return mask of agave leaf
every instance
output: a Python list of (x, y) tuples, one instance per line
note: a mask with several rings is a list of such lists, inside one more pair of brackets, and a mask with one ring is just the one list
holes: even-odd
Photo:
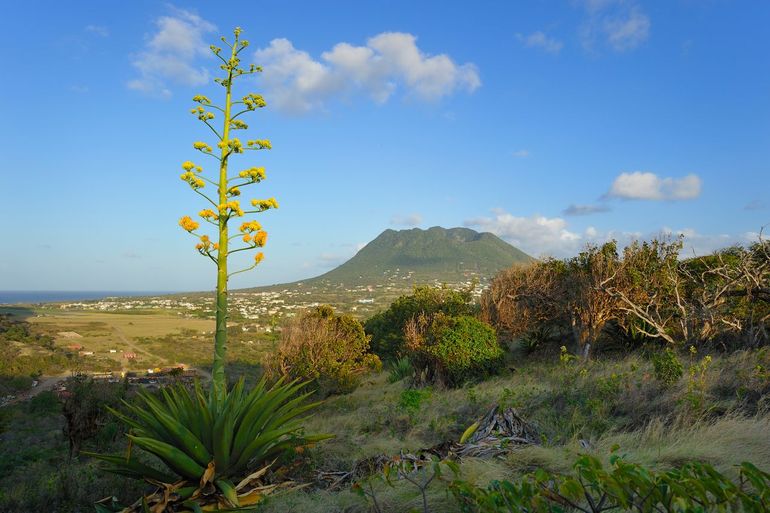
[(274, 416), (277, 408), (279, 408), (281, 403), (285, 401), (295, 393), (303, 384), (296, 385), (296, 381), (285, 384), (280, 380), (261, 397), (249, 405), (249, 410), (243, 420), (240, 428), (235, 436), (233, 454), (239, 459), (245, 449), (257, 436), (260, 432), (264, 430), (265, 424), (270, 417)]
[[(152, 415), (150, 412), (145, 409), (127, 402), (123, 401), (124, 404), (129, 411), (131, 413), (136, 417), (140, 428), (151, 437), (163, 440), (168, 440), (172, 438), (170, 434)], [(140, 394), (140, 398), (144, 400), (143, 394)]]
[(213, 441), (212, 437), (213, 427), (213, 418), (210, 411), (206, 397), (199, 383), (196, 379), (194, 391), (194, 397), (186, 396), (190, 403), (190, 412), (198, 412), (194, 415), (200, 425), (201, 435), (201, 439), (211, 454), (213, 454)]
[(229, 503), (230, 506), (236, 507), (240, 506), (238, 497), (235, 488), (231, 482), (225, 479), (217, 479), (214, 484), (217, 486)]
[(161, 389), (161, 392), (165, 400), (165, 406), (169, 411), (170, 415), (175, 418), (179, 419), (182, 414), (180, 411), (179, 406), (175, 393), (175, 388), (171, 387)]
[[(281, 437), (293, 432), (300, 427), (296, 424), (292, 423), (291, 425), (261, 434), (250, 443), (241, 454), (239, 458), (235, 463), (232, 470), (234, 472), (241, 469), (253, 459), (258, 459), (267, 455), (269, 450), (274, 446), (279, 444)], [(292, 441), (289, 446), (297, 442)]]
[(168, 441), (181, 448), (199, 464), (203, 466), (208, 464), (211, 460), (211, 456), (199, 439), (177, 419), (172, 417), (165, 412), (159, 403), (151, 402), (148, 405), (156, 419), (165, 429), (172, 438)]
[(235, 486), (236, 491), (240, 491), (246, 486), (253, 481), (264, 475), (273, 463), (270, 463), (264, 467), (254, 472), (240, 481), (236, 487)]
[(135, 474), (128, 477), (134, 477), (138, 479), (153, 479), (165, 483), (172, 483), (178, 480), (172, 475), (163, 472), (138, 461), (134, 455), (129, 456), (128, 459), (125, 455), (117, 454), (102, 454), (90, 452), (80, 452), (82, 454), (111, 464), (110, 471), (117, 470), (121, 470), (123, 475), (130, 473)]
[(184, 452), (169, 444), (159, 440), (151, 438), (127, 435), (136, 445), (157, 456), (170, 468), (181, 476), (193, 479), (198, 480), (204, 471), (204, 468)]

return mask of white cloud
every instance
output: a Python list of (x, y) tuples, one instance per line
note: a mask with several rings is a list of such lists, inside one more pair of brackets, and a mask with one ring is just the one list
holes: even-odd
[(412, 227), (415, 227), (421, 224), (423, 220), (423, 216), (418, 213), (412, 213), (407, 215), (395, 215), (391, 218), (390, 223), (392, 225)]
[(563, 211), (563, 215), (570, 216), (580, 216), (606, 212), (610, 211), (609, 207), (605, 205), (584, 205), (572, 204)]
[(325, 102), (334, 97), (362, 91), (378, 103), (385, 103), (399, 87), (422, 100), (434, 101), (460, 90), (472, 92), (481, 85), (477, 69), (472, 63), (458, 65), (446, 54), (430, 56), (421, 51), (416, 44), (416, 37), (410, 34), (385, 32), (368, 39), (365, 46), (355, 46), (348, 43), (338, 43), (330, 50), (322, 53), (320, 61), (315, 59), (308, 53), (295, 48), (289, 39), (273, 39), (268, 47), (259, 49), (255, 53), (256, 63), (264, 68), (262, 79), (267, 89), (266, 96), (281, 110), (296, 113), (306, 112), (323, 106)]
[(606, 196), (627, 199), (654, 200), (684, 200), (697, 198), (701, 194), (702, 183), (700, 178), (694, 174), (689, 174), (681, 178), (662, 178), (651, 172), (634, 171), (621, 173), (614, 181)]
[(650, 27), (650, 20), (638, 7), (634, 7), (625, 15), (614, 18), (609, 18), (604, 20), (604, 28), (608, 42), (616, 51), (623, 51), (635, 48), (642, 43), (648, 38)]
[(168, 83), (174, 83), (189, 86), (203, 85), (209, 81), (209, 74), (206, 68), (198, 66), (194, 62), (201, 57), (210, 55), (209, 45), (204, 41), (204, 36), (216, 29), (214, 25), (195, 14), (185, 10), (173, 9), (172, 15), (159, 17), (155, 22), (157, 30), (147, 41), (143, 50), (132, 57), (132, 64), (138, 73), (138, 77), (128, 82), (127, 86), (131, 89), (150, 94), (165, 96), (171, 95)]
[(684, 245), (681, 255), (686, 258), (695, 255), (708, 254), (716, 250), (738, 244), (746, 244), (757, 241), (759, 233), (748, 232), (737, 235), (721, 234), (703, 234), (692, 228), (675, 229), (664, 227), (655, 232), (644, 233), (639, 231), (617, 230), (601, 231), (590, 225), (581, 233), (570, 229), (566, 220), (558, 217), (550, 218), (538, 215), (526, 217), (518, 217), (497, 208), (491, 217), (481, 217), (465, 221), (465, 225), (479, 230), (492, 232), (513, 245), (534, 256), (553, 256), (559, 258), (575, 256), (586, 244), (599, 244), (616, 239), (620, 248), (624, 247), (634, 240), (649, 240), (655, 237), (671, 237), (684, 236)]
[(563, 256), (572, 253), (580, 246), (582, 238), (580, 234), (567, 230), (567, 222), (561, 218), (549, 218), (539, 215), (533, 215), (529, 217), (518, 217), (497, 208), (493, 213), (493, 217), (483, 217), (466, 220), (464, 225), (484, 231), (492, 232), (513, 245), (534, 256), (546, 254)]
[(96, 35), (102, 37), (108, 37), (110, 33), (107, 27), (99, 25), (91, 25), (86, 25), (85, 30), (88, 32)]
[(580, 36), (583, 46), (588, 50), (594, 50), (598, 42), (604, 43), (615, 51), (620, 52), (631, 50), (645, 42), (649, 36), (651, 25), (650, 19), (633, 0), (584, 0), (582, 4), (587, 14), (586, 19), (580, 29)]
[(555, 54), (559, 53), (563, 46), (562, 42), (554, 38), (548, 36), (541, 31), (537, 31), (528, 35), (518, 34), (516, 36), (526, 47), (543, 49), (544, 52)]
[(525, 158), (529, 156), (530, 156), (530, 152), (528, 150), (524, 149), (519, 149), (521, 150), (517, 150), (512, 153), (513, 156), (519, 158)]

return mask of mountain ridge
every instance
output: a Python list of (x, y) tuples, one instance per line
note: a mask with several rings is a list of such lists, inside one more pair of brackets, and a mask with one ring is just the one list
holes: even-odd
[[(277, 284), (270, 287), (303, 283), (307, 285), (353, 286), (388, 281), (409, 281), (413, 283), (441, 281), (449, 283), (458, 283), (472, 280), (485, 281), (501, 270), (517, 263), (528, 263), (535, 259), (489, 232), (480, 232), (464, 227), (446, 228), (435, 226), (427, 229), (414, 228), (401, 230), (386, 229), (348, 260), (334, 269), (315, 277), (286, 284)], [(264, 289), (268, 287), (256, 287), (252, 289)]]

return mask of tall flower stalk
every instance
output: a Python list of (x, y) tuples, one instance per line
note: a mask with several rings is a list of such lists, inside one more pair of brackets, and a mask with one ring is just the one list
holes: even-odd
[[(231, 136), (232, 131), (249, 129), (247, 125), (240, 117), (267, 105), (261, 95), (251, 93), (233, 102), (233, 82), (240, 77), (261, 72), (261, 68), (252, 64), (247, 69), (241, 66), (239, 55), (248, 45), (248, 41), (240, 39), (241, 28), (236, 28), (232, 45), (222, 36), (221, 41), (230, 49), (228, 58), (221, 48), (214, 45), (210, 47), (215, 56), (222, 61), (220, 68), (226, 75), (214, 80), (226, 90), (224, 104), (220, 106), (213, 104), (206, 96), (198, 95), (192, 99), (199, 105), (190, 112), (207, 126), (216, 138), (216, 153), (208, 142), (194, 141), (193, 148), (218, 161), (219, 172), (216, 181), (206, 177), (202, 167), (191, 161), (185, 161), (182, 165), (184, 172), (181, 177), (196, 193), (200, 195), (213, 207), (201, 210), (198, 215), (203, 221), (217, 228), (215, 243), (209, 236), (199, 231), (200, 223), (189, 216), (182, 217), (179, 222), (182, 228), (198, 239), (196, 248), (200, 254), (209, 258), (217, 266), (216, 301), (216, 321), (211, 394), (216, 401), (223, 401), (226, 395), (225, 361), (227, 348), (228, 280), (232, 275), (254, 269), (264, 258), (262, 251), (256, 251), (251, 266), (228, 273), (228, 257), (237, 252), (257, 250), (265, 245), (267, 235), (259, 222), (252, 220), (243, 220), (236, 235), (230, 235), (230, 220), (278, 207), (275, 198), (250, 200), (251, 210), (243, 210), (238, 198), (242, 187), (258, 183), (265, 179), (264, 167), (250, 167), (228, 177), (230, 160), (233, 155), (251, 151), (272, 149), (268, 139), (247, 140), (245, 146), (238, 137)], [(212, 197), (202, 191), (208, 183), (216, 188), (216, 196)], [(218, 115), (222, 116), (221, 124), (215, 123)]]

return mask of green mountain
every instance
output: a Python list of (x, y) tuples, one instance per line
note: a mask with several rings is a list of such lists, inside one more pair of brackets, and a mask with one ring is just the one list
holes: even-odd
[(320, 283), (353, 285), (391, 281), (421, 282), (434, 280), (456, 283), (476, 279), (483, 281), (492, 277), (499, 271), (516, 263), (526, 263), (534, 259), (491, 233), (480, 233), (467, 228), (451, 228), (433, 227), (426, 230), (416, 228), (398, 231), (387, 229), (364, 247), (352, 258), (338, 267), (318, 277), (305, 281), (307, 285)]

